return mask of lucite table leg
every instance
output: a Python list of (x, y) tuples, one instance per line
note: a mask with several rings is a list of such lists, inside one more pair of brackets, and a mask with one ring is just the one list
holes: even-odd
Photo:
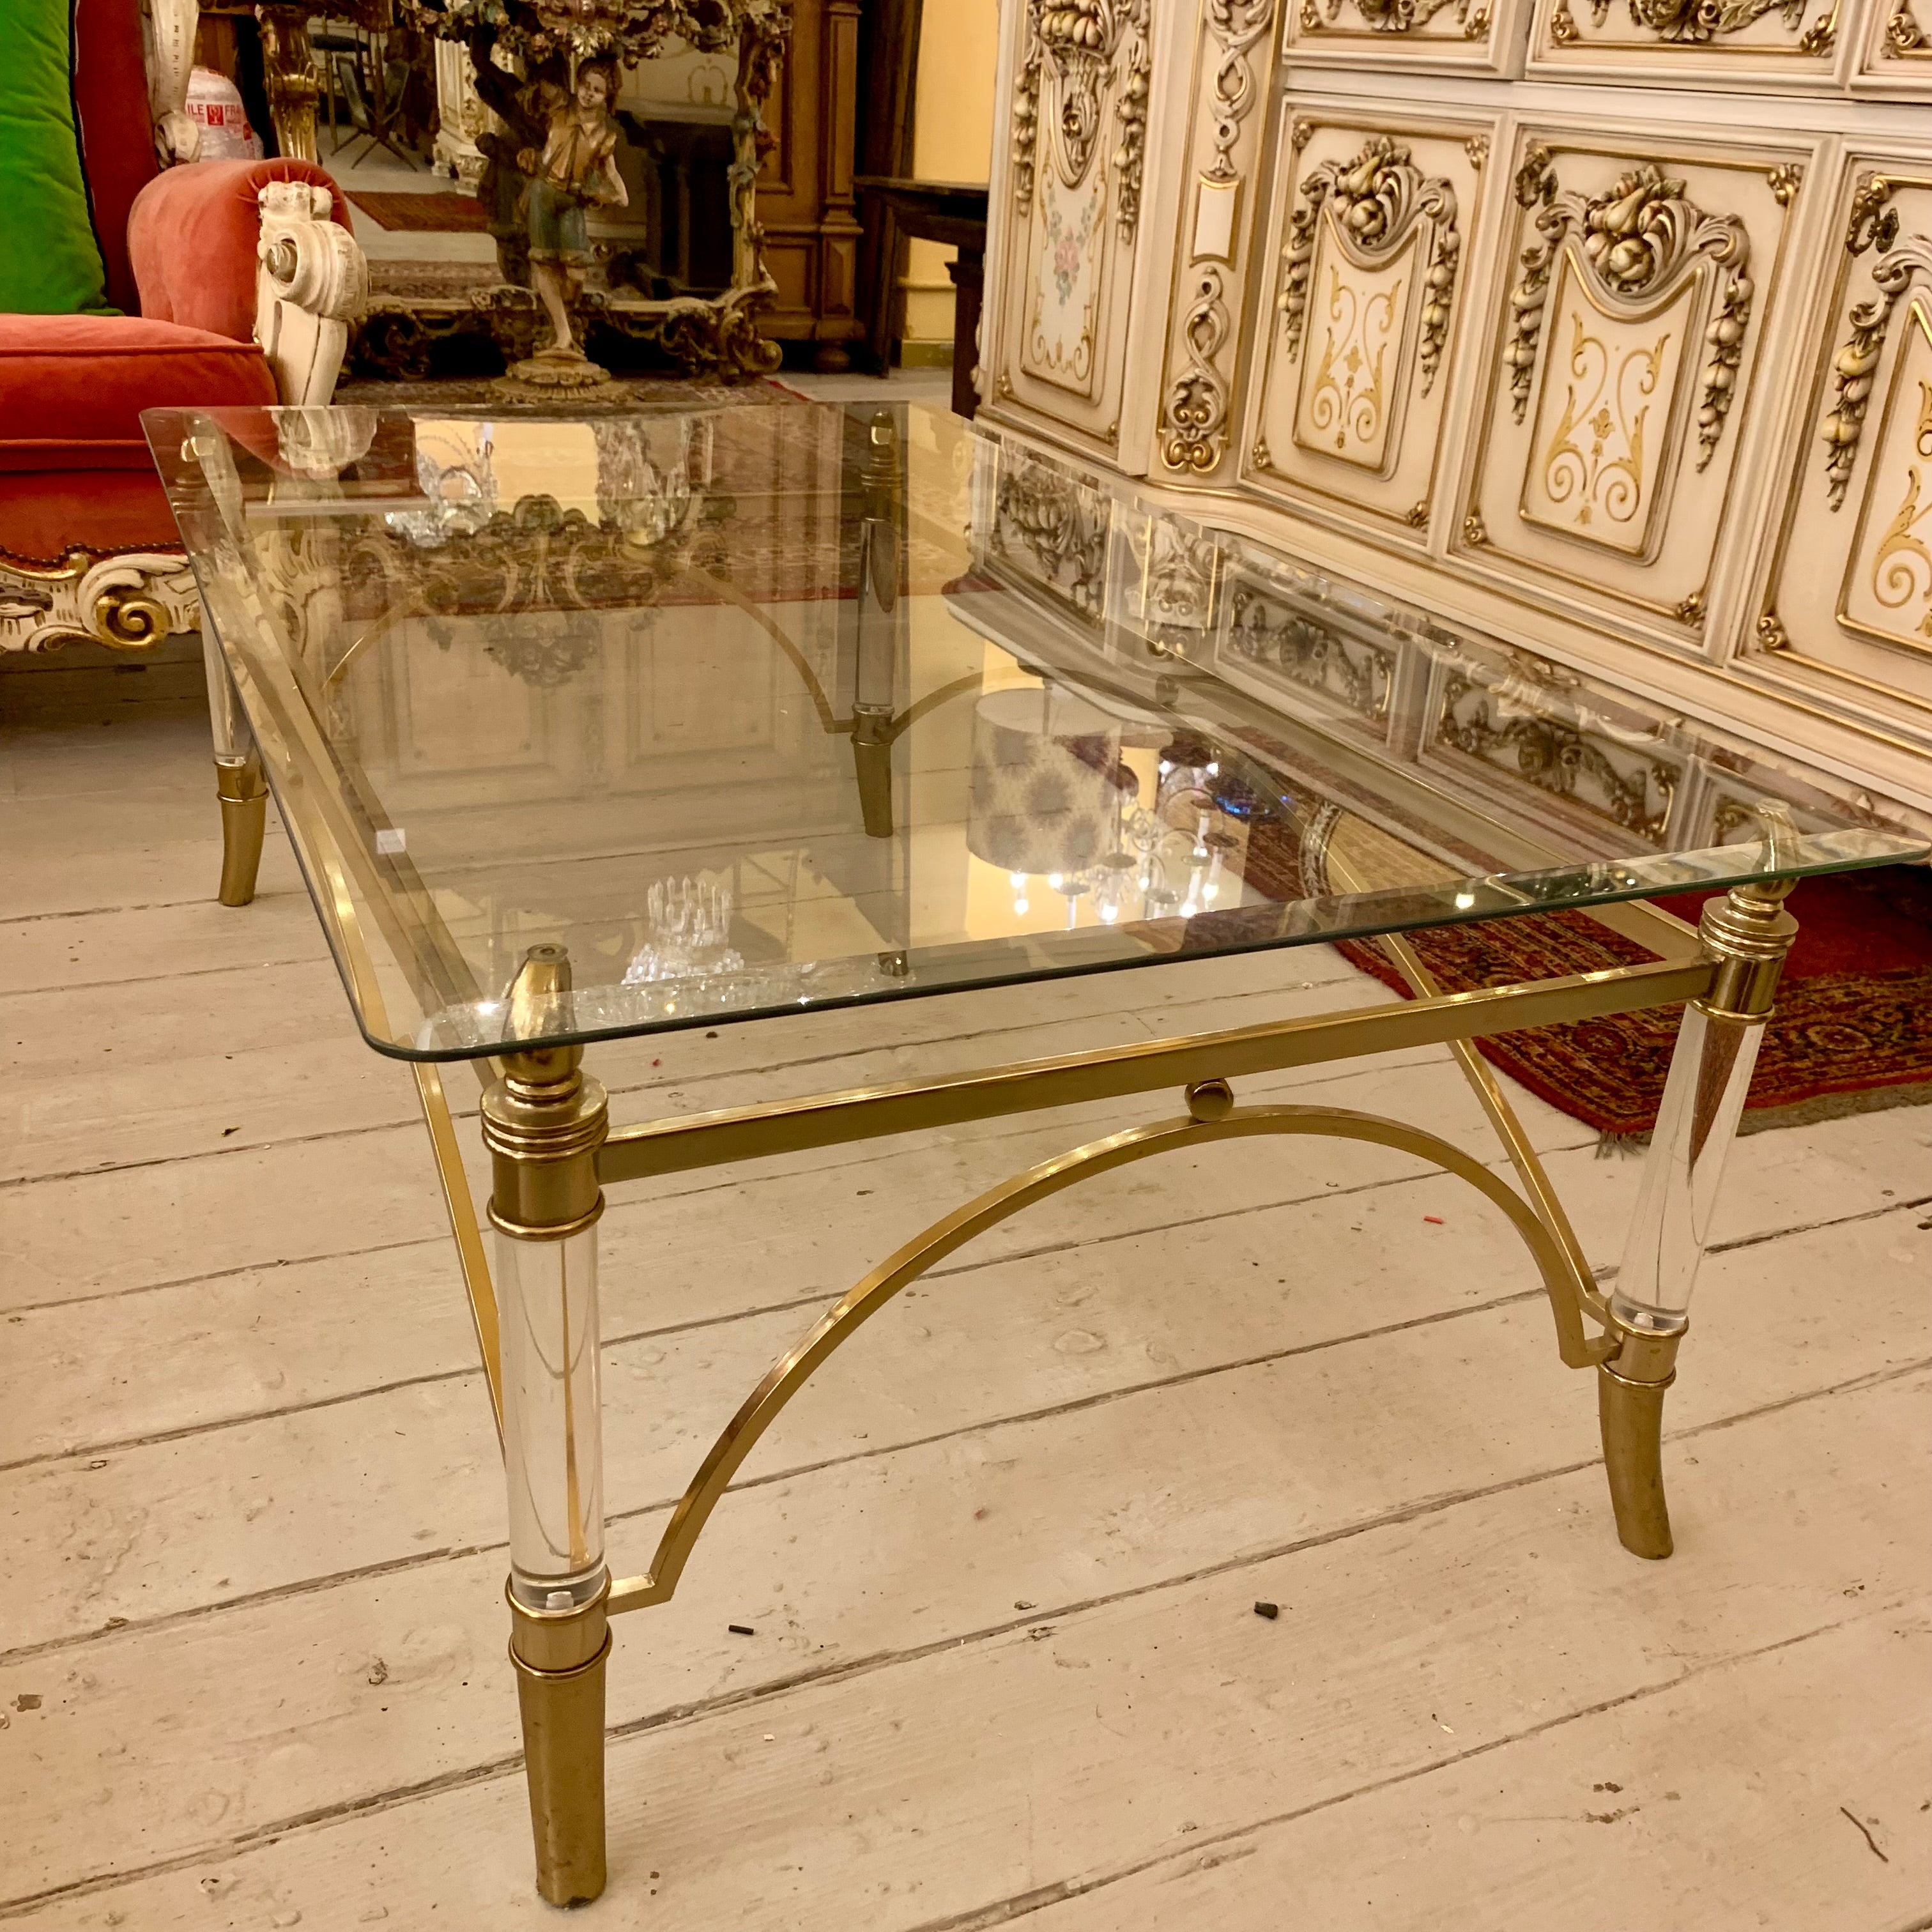
[[(610, 1574), (604, 1562), (596, 1223), (604, 1205), (593, 1163), (608, 1124), (604, 1089), (580, 1072), (580, 1049), (506, 1053), (502, 1076), (483, 1096), (483, 1133), (494, 1161), (490, 1217), (496, 1228), (504, 1449), (510, 1528), (511, 1657), (517, 1672), (539, 1893), (552, 1904), (566, 1906), (597, 1898), (605, 1886), (603, 1742)], [(570, 971), (561, 947), (532, 948), (512, 990), (512, 1036), (541, 1030), (518, 1020), (519, 1003), (556, 1000), (568, 993)]]
[(214, 742), (214, 759), (222, 821), (223, 858), (218, 894), (219, 903), (228, 906), (247, 905), (254, 896), (266, 826), (267, 788), (258, 752), (240, 708), (219, 644), (205, 628), (202, 644)]
[(1660, 1419), (1724, 1170), (1744, 1105), (1782, 964), (1798, 927), (1782, 904), (1792, 883), (1781, 880), (1732, 888), (1725, 900), (1708, 902), (1700, 922), (1700, 938), (1720, 969), (1710, 994), (1686, 1007), (1609, 1311), (1618, 1351), (1599, 1366), (1600, 1421), (1606, 1465), (1621, 1542), (1643, 1558), (1668, 1557), (1672, 1546), (1660, 1468)]

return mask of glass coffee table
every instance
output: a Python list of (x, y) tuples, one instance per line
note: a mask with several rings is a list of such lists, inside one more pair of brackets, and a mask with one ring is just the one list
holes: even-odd
[[(202, 591), (224, 839), (222, 900), (249, 900), (272, 790), (368, 1045), (412, 1064), (439, 1167), (505, 1454), (512, 1635), (542, 1895), (568, 1904), (604, 1888), (603, 1684), (612, 1616), (666, 1602), (744, 1458), (814, 1370), (891, 1298), (975, 1235), (1055, 1192), (1123, 1165), (1238, 1136), (1330, 1136), (1396, 1148), (1459, 1177), (1508, 1216), (1547, 1292), (1561, 1361), (1594, 1371), (1616, 1531), (1638, 1556), (1669, 1555), (1660, 1423), (1722, 1169), (1795, 924), (1784, 902), (1802, 877), (1924, 857), (1928, 843), (1810, 774), (1557, 664), (1328, 576), (1022, 444), (925, 410), (777, 404), (695, 412), (504, 420), (374, 410), (150, 412), (146, 423)], [(694, 1168), (1166, 1089), (1176, 1113), (1072, 1149), (962, 1204), (869, 1272), (770, 1368), (700, 1462), (644, 1572), (614, 1580), (604, 1554), (596, 1229), (607, 1188)], [(1408, 982), (1408, 1000), (614, 1127), (593, 1065), (601, 1044), (657, 1032), (1348, 939), (1376, 944)], [(1476, 1040), (1506, 1030), (1681, 1004), (1686, 1010), (1621, 1264), (1606, 1294)], [(1403, 1122), (1323, 1106), (1240, 1102), (1237, 1078), (1431, 1043), (1450, 1048), (1496, 1131), (1514, 1186), (1474, 1152)], [(1419, 930), (1567, 909), (1640, 944), (1640, 963), (1445, 993), (1416, 950)], [(442, 1081), (454, 1062), (479, 1078), (494, 1261), (482, 1238)], [(1714, 890), (1695, 928), (1647, 902), (1652, 895)]]

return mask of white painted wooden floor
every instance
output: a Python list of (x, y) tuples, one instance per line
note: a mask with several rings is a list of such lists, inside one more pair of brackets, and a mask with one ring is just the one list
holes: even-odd
[[(1860, 1928), (1932, 1927), (1932, 1570), (1925, 1400), (1932, 1384), (1932, 1120), (1904, 1110), (1754, 1138), (1739, 1155), (1668, 1417), (1676, 1558), (1646, 1565), (1617, 1546), (1598, 1467), (1591, 1380), (1562, 1370), (1528, 1264), (1486, 1205), (1379, 1149), (1263, 1143), (1109, 1177), (1012, 1222), (880, 1317), (800, 1398), (719, 1513), (674, 1604), (620, 1621), (610, 1680), (610, 1888), (586, 1924), (685, 1928)], [(40, 1928), (518, 1928), (551, 1922), (533, 1894), (502, 1603), (502, 1501), (487, 1408), (409, 1079), (361, 1046), (280, 836), (251, 909), (212, 903), (218, 840), (195, 664), (116, 666), (76, 653), (5, 668), (0, 947), (5, 1137), (0, 1329), (0, 1920)], [(604, 1222), (612, 1553), (634, 1569), (710, 1436), (818, 1306), (916, 1228), (1006, 1172), (1167, 1103), (879, 1144), (626, 1191)], [(600, 1058), (621, 1118), (1381, 996), (1330, 954), (1311, 952), (723, 1030)], [(1428, 1052), (1247, 1091), (1303, 1088), (1476, 1141), (1480, 1120), (1444, 1055)], [(1594, 1255), (1613, 1260), (1636, 1175), (1573, 1121), (1522, 1103)]]

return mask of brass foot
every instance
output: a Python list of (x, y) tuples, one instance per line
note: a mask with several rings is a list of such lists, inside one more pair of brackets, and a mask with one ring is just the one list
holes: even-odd
[(220, 904), (232, 907), (248, 904), (254, 896), (265, 831), (267, 791), (259, 759), (252, 754), (244, 758), (216, 758), (216, 770), (223, 830), (223, 859), (218, 896)]
[(569, 1906), (586, 1904), (602, 1894), (606, 1883), (604, 1754), (606, 1664), (611, 1646), (606, 1612), (606, 1587), (589, 1604), (562, 1613), (531, 1612), (512, 1596), (513, 1622), (510, 1655), (517, 1672), (538, 1892), (552, 1906)]
[(1623, 1330), (1623, 1346), (1612, 1360), (1598, 1365), (1600, 1424), (1605, 1463), (1620, 1542), (1634, 1554), (1650, 1560), (1667, 1558), (1673, 1547), (1660, 1465), (1661, 1422), (1665, 1394), (1675, 1377), (1674, 1361), (1682, 1334), (1659, 1335)]

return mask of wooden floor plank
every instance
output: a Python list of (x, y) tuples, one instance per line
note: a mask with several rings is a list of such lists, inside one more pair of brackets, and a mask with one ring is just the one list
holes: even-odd
[[(303, 1258), (193, 1280), (144, 1293), (45, 1304), (15, 1311), (13, 1340), (40, 1365), (34, 1384), (0, 1412), (0, 1465), (94, 1441), (104, 1406), (119, 1418), (118, 1441), (473, 1366), (476, 1357), (446, 1235), (357, 1252)], [(790, 1169), (770, 1162), (688, 1180), (695, 1191), (613, 1203), (602, 1227), (606, 1337), (728, 1319), (748, 1310), (835, 1294), (942, 1211), (1094, 1130), (1053, 1117), (956, 1141), (916, 1137), (844, 1150), (838, 1164)], [(1219, 1240), (1222, 1222), (1279, 1205), (1354, 1191), (1423, 1171), (1396, 1151), (1354, 1142), (1240, 1143), (1106, 1176), (994, 1230), (947, 1267), (968, 1269), (1004, 1253), (1064, 1250), (1088, 1239), (1117, 1242), (1181, 1219), (1168, 1189), (1184, 1186), (1192, 1217)], [(1453, 1118), (1460, 1107), (1458, 1075), (1448, 1065), (1342, 1076), (1318, 1089), (1327, 1100), (1369, 1108), (1394, 1096), (1429, 1099)], [(1474, 1141), (1480, 1126), (1472, 1102), (1457, 1124)]]
[[(1047, 1608), (1144, 1589), (1218, 1563), (1580, 1464), (1592, 1474), (1576, 1504), (1616, 1555), (1600, 1482), (1591, 1386), (1554, 1366), (1544, 1312), (1522, 1304), (1186, 1380), (893, 1450), (891, 1444), (986, 1400), (980, 1378), (995, 1376), (1005, 1400), (1042, 1375), (976, 1322), (944, 1325), (937, 1294), (892, 1334), (890, 1315), (802, 1398), (742, 1491), (727, 1501), (676, 1604), (624, 1627), (649, 1642), (644, 1664), (626, 1647), (613, 1688), (614, 1722), (999, 1624), (1016, 1601)], [(106, 1583), (128, 1607), (86, 1606), (95, 1634), (85, 1646), (0, 1661), (0, 1702), (61, 1686), (72, 1751), (120, 1790), (152, 1789), (143, 1844), (207, 1844), (196, 1822), (211, 1805), (236, 1830), (299, 1813), (303, 1790), (343, 1803), (488, 1762), (514, 1742), (498, 1661), (502, 1556), (487, 1423), (472, 1392), (472, 1467), (422, 1474), (424, 1447), (370, 1421), (361, 1461), (351, 1441), (295, 1444), (282, 1491), (249, 1523), (238, 1490), (149, 1526)], [(1672, 1424), (1690, 1430), (1907, 1364), (1896, 1300), (1922, 1296), (1870, 1252), (1855, 1257), (1863, 1283), (1892, 1274), (1893, 1300), (1862, 1290), (1823, 1352), (1793, 1350), (1771, 1324), (1803, 1301), (1824, 1241), (1765, 1280), (1754, 1268), (1714, 1280), (1707, 1330), (1672, 1399)], [(242, 1596), (276, 1552), (307, 1576), (322, 1558), (410, 1563), (408, 1568), (206, 1613), (191, 1593), (171, 1624), (101, 1632), (103, 1613), (151, 1616), (133, 1586), (187, 1580)], [(646, 1430), (638, 1456), (612, 1432), (613, 1561), (642, 1564), (664, 1512), (630, 1517), (653, 1474), (670, 1494), (695, 1457), (662, 1454)], [(1694, 1437), (1669, 1455), (1680, 1550), (1696, 1560), (1736, 1506)], [(69, 1835), (64, 1795), (32, 1780), (0, 1792), (0, 1810), (26, 1825), (48, 1808), (46, 1870), (78, 1856), (118, 1858)], [(614, 1411), (640, 1388), (670, 1393), (705, 1381), (700, 1362), (668, 1353), (646, 1379), (610, 1377)], [(29, 1541), (62, 1521), (102, 1533), (73, 1502), (10, 1515)], [(470, 1556), (410, 1534), (432, 1524), (493, 1548)], [(1789, 1508), (1792, 1482), (1769, 1477), (1752, 1508)], [(1847, 1464), (1897, 1488), (1897, 1472), (1868, 1449)], [(128, 1492), (165, 1506), (164, 1482), (150, 1473)], [(377, 1700), (363, 1680), (376, 1656), (392, 1668)], [(1920, 1310), (1918, 1359), (1932, 1359), (1932, 1318)], [(1059, 1318), (1103, 1328), (1091, 1300)], [(773, 1481), (770, 1472), (824, 1459), (815, 1473)], [(724, 1629), (736, 1620), (764, 1633), (748, 1646)], [(29, 1562), (22, 1587), (58, 1588)], [(291, 1678), (289, 1658), (333, 1660)], [(228, 1699), (206, 1700), (212, 1676), (230, 1684)], [(895, 1405), (913, 1407), (922, 1429), (906, 1430)], [(1045, 1376), (1066, 1366), (1048, 1343)]]
[[(0, 996), (0, 1023), (20, 1045), (0, 1112), (0, 1179), (46, 1177), (407, 1121), (415, 1106), (406, 1073), (362, 1045), (333, 965), (323, 958), (182, 974), (148, 983), (136, 1002), (115, 983)], [(596, 1056), (622, 1120), (701, 1106), (733, 1106), (791, 1076), (804, 1092), (1083, 1048), (1147, 1036), (1131, 975), (1032, 991), (1016, 1009), (980, 993), (854, 1013), (828, 1011), (628, 1042)], [(1328, 953), (1328, 970), (1284, 972), (1266, 1002), (1280, 1017), (1332, 1009), (1339, 962)], [(1386, 992), (1365, 988), (1361, 1004), (1384, 1004)], [(682, 1093), (679, 1082), (703, 1084), (701, 1098)]]
[(1348, 1927), (1364, 1932), (1431, 1932), (1445, 1925), (1481, 1925), (1496, 1932), (1628, 1932), (1759, 1925), (1804, 1932), (1852, 1932), (1922, 1922), (1932, 1908), (1932, 1769), (1924, 1714), (1932, 1706), (1932, 1613), (1916, 1604), (1763, 1651), (1651, 1696), (1621, 1694), (1605, 1709), (1284, 1824), (1162, 1858), (1128, 1878), (1034, 1913), (1020, 1900), (977, 1924), (1024, 1922), (1032, 1932), (1140, 1932), (1155, 1925), (1256, 1932)]
[[(1932, 1570), (1906, 1472), (1924, 1480), (1928, 1378), (1924, 1374), (1693, 1436), (1700, 1472), (1718, 1505), (1706, 1528), (1668, 1565), (1636, 1562), (1604, 1535), (1596, 1469), (1527, 1484), (1342, 1538), (1078, 1606), (1016, 1616), (966, 1645), (927, 1624), (933, 1642), (878, 1665), (674, 1718), (621, 1726), (611, 1751), (612, 1890), (585, 1922), (832, 1928), (988, 1924), (1070, 1887), (1404, 1777), (1453, 1778), (1484, 1744), (1505, 1745), (1634, 1696), (1720, 1698), (1738, 1664), (1832, 1632), (1922, 1626)], [(399, 1924), (544, 1924), (524, 1861), (521, 1781), (513, 1759), (494, 1773), (378, 1809), (258, 1827), (272, 1840), (24, 1911), (33, 1924), (154, 1927), (261, 1924), (292, 1910), (306, 1924), (349, 1927), (381, 1906)], [(783, 1559), (816, 1571), (877, 1572), (880, 1553), (861, 1542)], [(927, 1585), (938, 1600), (976, 1588), (981, 1565), (952, 1564)], [(1797, 1493), (1834, 1526), (1826, 1561)], [(1249, 1601), (1263, 1596), (1284, 1606), (1276, 1622), (1255, 1618)], [(1606, 1839), (1597, 1875), (1612, 1878), (1624, 1854)], [(620, 1629), (620, 1660), (644, 1637), (636, 1624)], [(1702, 1744), (1682, 1738), (1680, 1752), (1708, 1763)]]

